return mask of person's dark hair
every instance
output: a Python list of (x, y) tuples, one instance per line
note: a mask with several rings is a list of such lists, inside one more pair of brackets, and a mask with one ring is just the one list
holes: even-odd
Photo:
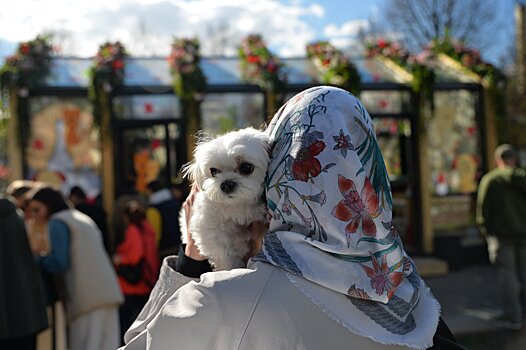
[(159, 191), (163, 189), (163, 185), (161, 181), (157, 179), (152, 181), (147, 184), (147, 187), (150, 191), (155, 192)]
[(87, 195), (86, 194), (82, 188), (78, 186), (73, 186), (70, 191), (70, 196), (75, 196), (81, 199), (81, 200), (85, 200), (87, 199)]
[(124, 215), (128, 218), (130, 224), (133, 224), (137, 226), (142, 229), (142, 224), (145, 219), (145, 211), (144, 207), (138, 202), (133, 200), (127, 203), (124, 211)]
[(63, 210), (70, 209), (70, 207), (67, 201), (60, 191), (48, 186), (37, 188), (29, 195), (29, 200), (34, 200), (42, 202), (48, 209), (50, 215), (59, 212)]
[(495, 149), (495, 159), (501, 159), (505, 161), (508, 161), (513, 160), (518, 158), (518, 155), (516, 150), (512, 145), (508, 144), (502, 144)]
[[(182, 181), (176, 183), (172, 183), (171, 187), (172, 191), (173, 196), (182, 202), (186, 199), (190, 191), (190, 187), (191, 187), (187, 179), (183, 179)], [(178, 196), (176, 195), (175, 194), (176, 190), (178, 192)]]

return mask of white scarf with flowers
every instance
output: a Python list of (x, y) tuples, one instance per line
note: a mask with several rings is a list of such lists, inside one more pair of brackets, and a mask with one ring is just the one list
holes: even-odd
[(401, 240), (392, 224), (392, 199), (390, 186), (382, 155), (377, 143), (371, 118), (357, 98), (345, 91), (334, 87), (315, 87), (296, 95), (280, 109), (267, 129), (273, 146), (266, 182), (267, 203), (270, 215), (270, 227), (261, 253), (251, 259), (255, 261), (263, 261), (285, 269), (291, 281), (311, 300), (333, 319), (355, 333), (365, 336), (383, 344), (396, 344), (421, 349), (431, 346), (438, 321), (440, 307), (417, 273), (414, 264), (404, 251)]

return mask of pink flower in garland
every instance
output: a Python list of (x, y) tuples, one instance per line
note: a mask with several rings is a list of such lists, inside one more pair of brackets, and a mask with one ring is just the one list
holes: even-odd
[(259, 63), (260, 61), (259, 57), (254, 55), (251, 55), (247, 56), (247, 62), (252, 63)]
[(122, 60), (118, 59), (119, 60), (115, 60), (112, 64), (112, 67), (115, 69), (122, 69), (124, 68), (124, 64)]
[(261, 35), (253, 34), (244, 38), (239, 48), (238, 54), (241, 60), (241, 66), (243, 78), (251, 83), (257, 84), (264, 89), (269, 89), (276, 92), (282, 92), (284, 88), (281, 73), (282, 63), (270, 51), (266, 46)]

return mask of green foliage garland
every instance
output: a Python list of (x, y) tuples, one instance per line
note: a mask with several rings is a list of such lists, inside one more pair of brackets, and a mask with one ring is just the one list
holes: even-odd
[(190, 39), (188, 38), (174, 39), (171, 46), (171, 52), (168, 58), (170, 69), (173, 79), (173, 88), (176, 95), (182, 100), (192, 100), (197, 101), (201, 100), (206, 87), (206, 78), (200, 67), (200, 58), (199, 49), (200, 45), (197, 38)]
[(434, 109), (433, 97), (435, 78), (435, 74), (431, 66), (430, 62), (433, 57), (432, 52), (426, 50), (416, 55), (411, 54), (400, 46), (398, 43), (381, 38), (375, 41), (369, 42), (366, 46), (366, 56), (370, 58), (378, 56), (381, 56), (389, 59), (404, 69), (412, 74), (413, 78), (411, 85), (413, 91), (421, 94), (425, 100), (429, 102), (431, 109)]
[(320, 74), (320, 81), (325, 84), (335, 85), (343, 88), (358, 96), (360, 89), (360, 75), (354, 64), (338, 49), (326, 41), (317, 41), (306, 46), (307, 56), (314, 64)]
[(251, 34), (243, 39), (238, 51), (243, 79), (251, 83), (259, 85), (261, 89), (279, 94), (283, 94), (285, 90), (285, 84), (281, 76), (283, 66), (279, 59), (270, 52), (260, 34)]
[(466, 69), (474, 73), (487, 82), (489, 88), (503, 88), (505, 84), (505, 76), (498, 68), (482, 60), (480, 53), (478, 50), (465, 46), (463, 42), (458, 40), (452, 39), (447, 35), (444, 37), (433, 40), (427, 45), (426, 49), (436, 54), (444, 54), (456, 61)]
[(51, 61), (53, 54), (53, 49), (50, 36), (37, 36), (35, 39), (25, 42), (19, 44), (16, 51), (13, 55), (7, 57), (4, 64), (0, 69), (0, 85), (2, 90), (2, 94), (8, 94), (9, 88), (16, 89), (17, 94), (16, 105), (18, 124), (17, 136), (22, 149), (25, 149), (26, 143), (30, 135), (30, 121), (28, 96), (31, 90), (42, 84), (44, 80), (48, 75), (50, 71)]
[(102, 117), (102, 108), (103, 94), (108, 94), (116, 88), (122, 86), (124, 78), (125, 60), (128, 55), (123, 45), (118, 42), (107, 42), (99, 46), (99, 49), (94, 59), (89, 71), (90, 78), (89, 95), (93, 105), (94, 124), (101, 127)]

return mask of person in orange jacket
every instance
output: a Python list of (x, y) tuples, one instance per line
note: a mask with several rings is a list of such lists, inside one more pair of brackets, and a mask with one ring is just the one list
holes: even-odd
[(124, 220), (126, 227), (121, 241), (116, 248), (113, 260), (117, 270), (119, 283), (125, 299), (119, 310), (122, 337), (131, 325), (147, 301), (150, 293), (158, 277), (160, 267), (158, 254), (156, 246), (155, 232), (149, 223), (146, 221), (144, 208), (137, 201), (131, 201), (126, 204), (124, 215)]

